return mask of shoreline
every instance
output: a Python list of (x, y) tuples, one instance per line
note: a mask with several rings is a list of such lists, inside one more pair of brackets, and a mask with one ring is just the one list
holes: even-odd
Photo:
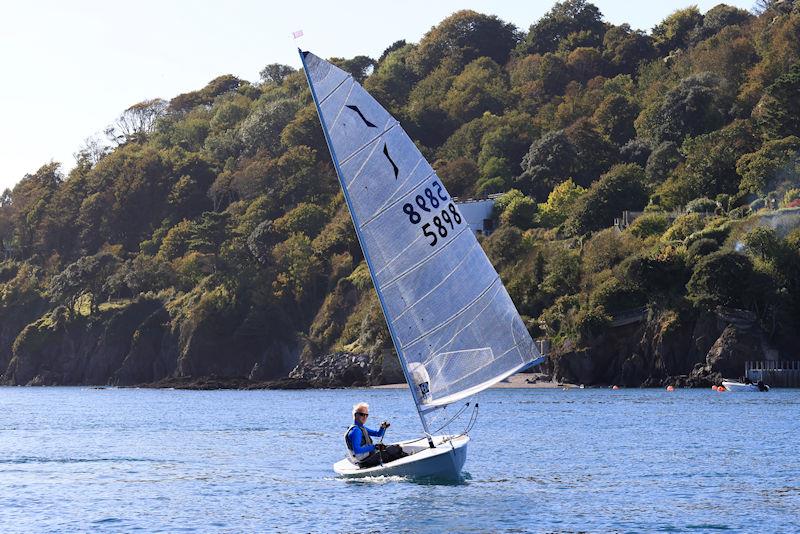
[[(534, 382), (528, 382), (534, 379), (539, 375), (524, 373), (519, 373), (509, 377), (506, 379), (491, 386), (489, 389), (563, 389), (580, 388), (576, 384), (552, 382), (540, 379)], [(397, 383), (373, 386), (370, 386), (371, 389), (404, 389), (409, 386), (405, 383)]]

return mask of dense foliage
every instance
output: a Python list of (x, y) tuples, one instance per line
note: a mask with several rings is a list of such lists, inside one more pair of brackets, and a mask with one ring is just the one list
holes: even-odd
[[(707, 310), (719, 305), (752, 310), (778, 339), (800, 321), (800, 234), (790, 226), (797, 223), (800, 179), (800, 3), (764, 2), (759, 16), (722, 4), (703, 14), (693, 7), (674, 12), (648, 34), (608, 23), (596, 6), (584, 0), (565, 0), (524, 31), (493, 16), (460, 10), (429, 31), (418, 43), (395, 42), (379, 57), (333, 58), (400, 119), (453, 193), (461, 197), (505, 192), (497, 206), (499, 229), (482, 242), (535, 335), (582, 342), (597, 334), (620, 311), (646, 304), (679, 310)], [(245, 375), (259, 358), (231, 357), (229, 351), (266, 351), (265, 337), (297, 345), (307, 358), (336, 349), (368, 351), (387, 346), (386, 335), (302, 73), (281, 64), (268, 64), (256, 84), (222, 75), (198, 91), (132, 105), (107, 132), (112, 145), (89, 142), (66, 177), (53, 162), (28, 175), (0, 198), (0, 306), (7, 315), (20, 304), (37, 311), (22, 335), (28, 344), (45, 319), (70, 323), (145, 299), (159, 301), (168, 314), (163, 320), (178, 332), (180, 358), (191, 358), (193, 344), (204, 338), (219, 350), (215, 367), (182, 367), (186, 373), (211, 368), (222, 374)], [(609, 229), (625, 210), (647, 212), (627, 228)], [(0, 373), (24, 343), (0, 346)]]

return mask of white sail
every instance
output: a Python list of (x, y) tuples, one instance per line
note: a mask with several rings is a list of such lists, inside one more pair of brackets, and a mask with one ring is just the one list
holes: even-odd
[(540, 355), (498, 275), (439, 178), (399, 124), (379, 103), (372, 98), (349, 74), (310, 53), (302, 52), (304, 67), (339, 178), (390, 331), (420, 414), (476, 393), (531, 364)]

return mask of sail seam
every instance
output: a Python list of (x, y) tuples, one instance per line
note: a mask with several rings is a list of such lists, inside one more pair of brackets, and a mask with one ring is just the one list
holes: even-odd
[(472, 253), (478, 244), (477, 239), (474, 244), (470, 247), (459, 261), (447, 275), (441, 279), (441, 281), (434, 286), (426, 293), (418, 298), (414, 303), (409, 306), (399, 314), (397, 316), (394, 320), (398, 320), (406, 313), (441, 286), (453, 275)]
[[(382, 289), (388, 287), (394, 284), (399, 280), (423, 265), (430, 261), (437, 256), (454, 242), (468, 229), (468, 225), (465, 225), (454, 237), (432, 253), (393, 278), (386, 282), (381, 284)], [(384, 269), (402, 255), (402, 252), (388, 262)], [(380, 272), (384, 271), (382, 268)]]
[(434, 333), (450, 324), (467, 311), (472, 305), (480, 300), (500, 279), (499, 275), (496, 275), (495, 279), (487, 287), (460, 311), (438, 325), (422, 334), (416, 338), (402, 345), (403, 349)]
[[(496, 295), (489, 300), (489, 301), (475, 316), (474, 318), (456, 332), (454, 333), (452, 337), (431, 352), (436, 353), (440, 351), (452, 343), (455, 338), (462, 332), (471, 326), (474, 322), (492, 303)], [(496, 283), (497, 279), (499, 279), (499, 274), (496, 279), (492, 283), (487, 290)]]
[(350, 86), (347, 97), (345, 97), (344, 101), (338, 111), (336, 115), (331, 123), (333, 129), (336, 125), (336, 123), (341, 115), (342, 111), (345, 107), (346, 104), (352, 93), (353, 89), (356, 85), (354, 84)]
[(357, 149), (352, 153), (341, 161), (339, 163), (340, 167), (345, 165), (355, 156), (377, 140), (383, 136), (400, 123), (396, 120), (392, 125), (363, 145)]
[[(361, 227), (363, 229), (387, 211), (404, 200), (405, 196), (416, 189), (421, 185), (427, 181), (430, 177), (435, 175), (435, 171), (432, 171), (421, 180), (394, 200), (390, 199), (385, 202), (375, 213), (375, 214), (362, 224)], [(412, 172), (406, 180), (406, 183), (413, 174), (416, 169), (416, 166)], [(401, 187), (405, 186), (405, 182), (400, 186)], [(421, 156), (420, 161), (423, 159)]]
[[(355, 172), (353, 177), (350, 182), (346, 184), (347, 190), (351, 190), (354, 183), (359, 177), (379, 146), (379, 143), (375, 143), (371, 150), (369, 154), (364, 160), (358, 170)], [(359, 229), (363, 228), (363, 225), (359, 224)]]
[(323, 98), (319, 103), (320, 108), (327, 99), (331, 96), (346, 82), (351, 79), (353, 79), (352, 75), (347, 75), (333, 90), (328, 93), (328, 95)]

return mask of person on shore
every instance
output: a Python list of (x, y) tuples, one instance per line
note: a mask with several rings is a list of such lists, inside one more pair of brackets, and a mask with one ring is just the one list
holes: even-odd
[(387, 446), (381, 443), (373, 444), (371, 437), (382, 438), (390, 424), (386, 421), (382, 422), (378, 431), (367, 428), (365, 424), (369, 416), (369, 404), (360, 401), (353, 408), (353, 417), (354, 421), (345, 434), (345, 440), (348, 452), (348, 460), (362, 468), (377, 466), (382, 463), (388, 463), (406, 455), (398, 445)]

